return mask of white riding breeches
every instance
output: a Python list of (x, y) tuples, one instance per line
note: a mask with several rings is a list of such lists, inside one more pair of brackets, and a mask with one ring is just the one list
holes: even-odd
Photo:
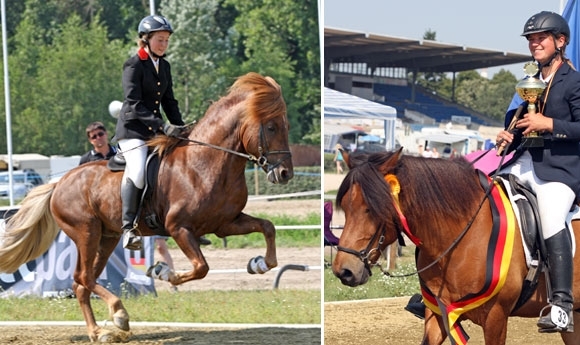
[(144, 174), (148, 148), (145, 141), (140, 139), (120, 139), (118, 143), (125, 158), (126, 164), (123, 179), (129, 178), (138, 189), (143, 189), (145, 184), (145, 178)]
[(544, 239), (550, 238), (561, 230), (566, 228), (566, 218), (575, 200), (575, 195), (572, 189), (563, 183), (559, 182), (547, 182), (537, 177), (533, 169), (532, 156), (526, 151), (518, 160), (509, 166), (501, 170), (500, 173), (509, 173), (518, 177), (522, 183), (532, 190), (536, 194), (540, 216), (541, 225)]

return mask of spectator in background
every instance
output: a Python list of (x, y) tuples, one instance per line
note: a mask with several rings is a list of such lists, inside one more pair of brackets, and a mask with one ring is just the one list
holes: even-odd
[(421, 155), (425, 158), (429, 158), (433, 157), (433, 155), (431, 151), (431, 149), (428, 145), (424, 150)]
[(106, 128), (101, 122), (93, 122), (86, 127), (86, 133), (89, 141), (93, 147), (92, 149), (81, 156), (80, 160), (79, 165), (89, 162), (103, 160), (107, 160), (116, 154), (116, 149), (109, 144), (109, 140)]
[(343, 173), (343, 169), (342, 165), (343, 159), (344, 161), (341, 151), (339, 150), (343, 148), (342, 147), (338, 142), (335, 147), (335, 153), (334, 160), (336, 163), (336, 169), (338, 174), (342, 174)]
[(439, 158), (440, 156), (438, 151), (434, 146), (431, 151), (431, 157), (434, 158)]

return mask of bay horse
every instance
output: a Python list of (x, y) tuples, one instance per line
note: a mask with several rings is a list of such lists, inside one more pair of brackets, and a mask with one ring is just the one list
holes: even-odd
[[(253, 72), (238, 78), (225, 95), (209, 107), (204, 116), (186, 137), (175, 138), (159, 135), (147, 144), (158, 147), (160, 158), (158, 177), (150, 200), (146, 200), (144, 209), (156, 213), (162, 228), (161, 234), (151, 229), (141, 217), (137, 226), (143, 236), (160, 235), (171, 236), (192, 264), (192, 270), (187, 272), (169, 272), (165, 278), (175, 285), (206, 277), (209, 267), (200, 249), (199, 236), (211, 233), (221, 237), (259, 232), (263, 233), (267, 246), (265, 256), (251, 259), (253, 271), (248, 268), (249, 273), (263, 273), (277, 265), (274, 225), (269, 220), (252, 217), (242, 212), (246, 204), (248, 195), (244, 172), (248, 160), (258, 163), (267, 174), (269, 182), (285, 184), (294, 176), (288, 140), (289, 124), (281, 88), (274, 79)], [(101, 328), (96, 324), (90, 301), (91, 292), (98, 295), (108, 306), (114, 325), (123, 331), (129, 331), (129, 316), (120, 299), (95, 281), (103, 270), (121, 235), (121, 209), (120, 188), (123, 171), (115, 172), (108, 169), (106, 160), (82, 165), (71, 170), (57, 182), (43, 185), (33, 189), (23, 201), (18, 212), (8, 220), (0, 249), (0, 272), (13, 272), (22, 264), (41, 255), (50, 247), (60, 228), (75, 242), (78, 252), (73, 287), (86, 323), (90, 340), (104, 342), (115, 340), (113, 332)]]
[[(460, 321), (469, 320), (482, 327), (486, 345), (501, 345), (506, 344), (508, 316), (537, 317), (548, 302), (544, 275), (540, 274), (538, 285), (525, 304), (515, 308), (522, 291), (525, 278), (528, 272), (523, 243), (513, 209), (507, 208), (495, 224), (493, 213), (503, 206), (487, 196), (502, 197), (499, 187), (483, 187), (479, 173), (464, 159), (441, 159), (406, 156), (399, 150), (366, 155), (344, 154), (345, 161), (350, 169), (338, 190), (336, 204), (344, 211), (345, 223), (332, 268), (334, 274), (347, 286), (358, 286), (367, 282), (371, 273), (371, 265), (376, 264), (383, 249), (403, 234), (416, 244), (416, 266), (422, 292), (426, 305), (423, 345), (442, 344), (448, 336), (452, 344), (466, 344), (468, 336), (460, 326)], [(576, 255), (574, 261), (574, 309), (580, 307), (580, 256)], [(575, 333), (560, 333), (565, 344), (580, 344), (580, 319), (575, 311)], [(580, 236), (578, 221), (572, 221), (577, 249)]]

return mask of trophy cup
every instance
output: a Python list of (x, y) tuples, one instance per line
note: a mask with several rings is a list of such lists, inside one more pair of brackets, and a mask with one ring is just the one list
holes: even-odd
[[(524, 100), (528, 102), (527, 110), (529, 114), (536, 114), (536, 104), (537, 100), (545, 90), (546, 84), (541, 80), (535, 77), (539, 70), (537, 63), (533, 62), (529, 62), (524, 65), (524, 73), (527, 75), (517, 84), (515, 88), (520, 97)], [(544, 147), (544, 139), (535, 130), (522, 138), (522, 147)]]

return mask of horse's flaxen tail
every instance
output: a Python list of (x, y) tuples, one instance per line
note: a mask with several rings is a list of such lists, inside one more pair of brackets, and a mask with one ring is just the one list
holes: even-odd
[(59, 228), (52, 215), (50, 209), (50, 201), (55, 185), (54, 183), (39, 186), (31, 190), (22, 202), (19, 210), (5, 223), (5, 232), (0, 234), (0, 272), (10, 273), (16, 271), (21, 265), (38, 257), (48, 250), (59, 232)]

